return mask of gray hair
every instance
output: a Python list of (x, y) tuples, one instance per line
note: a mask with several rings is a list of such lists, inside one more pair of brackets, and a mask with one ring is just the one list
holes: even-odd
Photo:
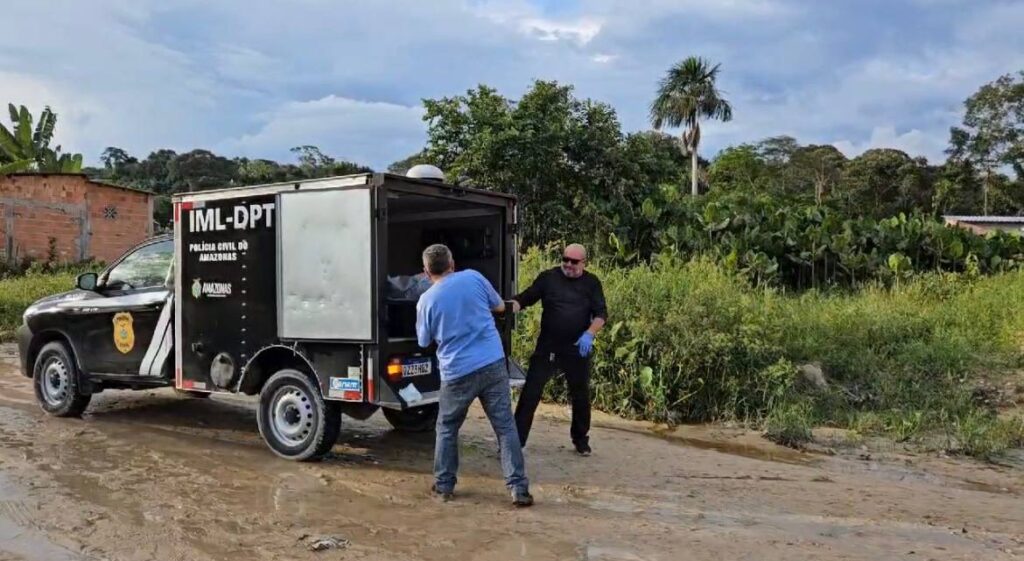
[(586, 247), (581, 244), (577, 243), (573, 243), (565, 246), (565, 251), (568, 251), (570, 249), (576, 249), (582, 252), (584, 258), (588, 257), (587, 256), (587, 252)]
[(450, 269), (452, 265), (453, 259), (451, 252), (448, 247), (442, 244), (435, 244), (426, 248), (422, 254), (424, 265), (429, 273), (436, 276), (444, 273)]

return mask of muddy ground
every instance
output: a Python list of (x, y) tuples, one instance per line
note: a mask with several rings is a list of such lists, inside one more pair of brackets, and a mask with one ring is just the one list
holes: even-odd
[[(296, 464), (275, 458), (259, 440), (252, 401), (233, 398), (198, 400), (179, 397), (170, 390), (99, 394), (83, 419), (46, 418), (34, 403), (30, 382), (17, 373), (11, 346), (0, 347), (0, 560), (255, 560), (354, 559), (377, 560), (510, 560), (515, 559), (658, 560), (937, 559), (992, 560), (1024, 558), (1024, 469), (933, 457), (878, 453), (804, 454), (771, 445), (752, 433), (737, 429), (691, 427), (669, 432), (651, 430), (651, 426), (598, 416), (592, 438), (596, 455), (581, 459), (570, 452), (566, 411), (546, 406), (532, 435), (526, 456), (537, 504), (533, 509), (514, 510), (501, 484), (493, 438), (480, 411), (472, 412), (463, 437), (461, 478), (456, 502), (443, 504), (428, 497), (433, 437), (396, 434), (377, 414), (365, 423), (346, 419), (342, 437), (326, 462)], [(336, 538), (336, 548), (311, 552), (310, 546), (325, 536)]]

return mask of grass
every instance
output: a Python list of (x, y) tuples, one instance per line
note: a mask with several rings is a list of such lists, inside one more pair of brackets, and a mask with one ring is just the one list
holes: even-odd
[(43, 274), (32, 273), (17, 277), (0, 280), (0, 341), (9, 341), (13, 339), (15, 330), (22, 322), (22, 315), (25, 309), (33, 302), (41, 297), (70, 290), (74, 287), (76, 275), (73, 270), (64, 272)]
[[(993, 381), (1024, 368), (1024, 272), (1014, 272), (981, 278), (948, 274), (922, 275), (891, 289), (877, 285), (854, 292), (788, 294), (772, 289), (754, 289), (743, 279), (708, 260), (682, 261), (666, 258), (646, 266), (628, 268), (594, 267), (603, 282), (610, 313), (609, 324), (596, 341), (593, 363), (593, 399), (598, 408), (624, 417), (671, 423), (737, 420), (762, 426), (771, 439), (797, 447), (809, 440), (811, 427), (825, 426), (852, 430), (863, 436), (883, 435), (900, 442), (935, 445), (951, 453), (988, 457), (1024, 444), (1024, 419), (999, 417), (991, 405), (975, 394), (982, 379)], [(44, 274), (35, 272), (0, 281), (0, 339), (10, 339), (26, 306), (40, 297), (72, 289), (77, 269)], [(539, 306), (521, 315), (513, 346), (516, 357), (525, 365), (539, 330)], [(553, 260), (535, 249), (522, 260), (521, 279), (527, 283)], [(801, 382), (798, 365), (812, 362), (821, 366), (828, 383), (825, 389)], [(564, 388), (552, 383), (548, 398), (564, 399)]]
[[(1000, 418), (973, 394), (981, 378), (998, 378), (1024, 366), (1024, 315), (1014, 303), (1024, 302), (1024, 273), (1016, 272), (981, 278), (950, 274), (924, 274), (894, 287), (873, 286), (854, 292), (788, 294), (772, 289), (758, 289), (709, 260), (684, 261), (665, 258), (653, 264), (627, 269), (597, 265), (594, 269), (603, 282), (610, 313), (608, 326), (598, 339), (593, 360), (593, 393), (596, 407), (627, 417), (670, 423), (738, 420), (763, 426), (770, 438), (796, 446), (810, 438), (810, 427), (826, 426), (853, 430), (865, 436), (884, 435), (898, 441), (921, 444), (938, 441), (950, 452), (985, 457), (1024, 443), (1024, 421)], [(532, 309), (521, 319), (513, 350), (521, 361), (528, 357), (539, 326), (539, 310)], [(820, 365), (829, 384), (825, 390), (802, 382), (797, 366), (812, 362)], [(526, 254), (520, 276), (526, 282), (553, 261), (537, 250)], [(548, 398), (562, 399), (564, 389), (553, 384)]]
[(796, 402), (784, 404), (770, 411), (765, 422), (765, 437), (777, 443), (794, 448), (800, 448), (812, 440), (813, 418), (811, 407), (805, 403)]

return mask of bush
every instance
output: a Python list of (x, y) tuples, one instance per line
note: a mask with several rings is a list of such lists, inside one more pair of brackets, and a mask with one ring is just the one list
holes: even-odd
[[(781, 334), (772, 328), (777, 322), (779, 298), (772, 292), (758, 293), (749, 289), (743, 279), (728, 273), (706, 260), (684, 264), (667, 258), (651, 265), (626, 269), (597, 267), (611, 314), (605, 331), (596, 343), (593, 364), (594, 398), (598, 407), (623, 416), (671, 422), (696, 421), (740, 417), (758, 418), (787, 392), (794, 378), (796, 368), (785, 358)], [(539, 309), (531, 309), (519, 325), (515, 348), (521, 360), (528, 357), (539, 328)], [(530, 251), (524, 260), (524, 280), (534, 278), (543, 260), (540, 251)]]
[(1024, 239), (1017, 233), (994, 232), (981, 236), (961, 228), (946, 226), (943, 222), (928, 214), (898, 215), (883, 219), (855, 218), (828, 206), (802, 205), (764, 194), (713, 192), (705, 198), (656, 196), (645, 201), (641, 218), (614, 226), (610, 235), (603, 230), (592, 244), (616, 255), (620, 262), (647, 260), (660, 251), (689, 257), (701, 255), (713, 256), (722, 265), (743, 274), (752, 284), (799, 290), (836, 287), (859, 288), (866, 283), (881, 282), (898, 286), (913, 273), (938, 272), (993, 274), (1024, 268)]
[(67, 271), (53, 274), (29, 274), (18, 277), (0, 280), (0, 340), (9, 340), (14, 336), (14, 331), (22, 322), (22, 315), (25, 309), (33, 302), (42, 297), (73, 289), (77, 272)]
[(765, 437), (779, 444), (795, 448), (800, 448), (812, 440), (812, 430), (813, 426), (812, 409), (807, 403), (789, 403), (774, 409), (769, 415), (766, 422)]
[[(591, 269), (601, 278), (609, 308), (609, 324), (597, 340), (593, 360), (593, 399), (597, 407), (622, 416), (671, 423), (728, 419), (767, 424), (773, 437), (794, 443), (806, 434), (804, 420), (912, 441), (937, 432), (952, 434), (950, 450), (984, 456), (1012, 445), (1024, 432), (1019, 425), (998, 421), (970, 396), (978, 374), (993, 376), (1024, 364), (1024, 314), (1009, 302), (1024, 303), (1024, 272), (1011, 272), (982, 278), (971, 274), (930, 273), (890, 287), (875, 283), (856, 293), (810, 291), (793, 296), (772, 288), (753, 288), (744, 278), (704, 258), (686, 262), (665, 256), (648, 265), (625, 268), (595, 264)], [(514, 350), (519, 360), (527, 360), (539, 328), (539, 308), (526, 311), (516, 332)], [(820, 363), (829, 387), (808, 392), (795, 382), (799, 364)], [(529, 282), (552, 261), (546, 252), (532, 249), (523, 258), (521, 280)], [(553, 384), (547, 397), (561, 400), (563, 389)]]

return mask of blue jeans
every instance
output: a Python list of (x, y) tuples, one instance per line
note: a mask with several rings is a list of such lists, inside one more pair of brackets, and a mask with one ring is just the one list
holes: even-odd
[(509, 381), (504, 358), (464, 376), (451, 381), (442, 381), (436, 433), (434, 472), (437, 490), (441, 492), (452, 492), (457, 482), (458, 459), (458, 433), (474, 400), (479, 398), (497, 438), (500, 447), (501, 463), (506, 485), (511, 490), (528, 491), (528, 481), (525, 471), (525, 463), (512, 411)]

